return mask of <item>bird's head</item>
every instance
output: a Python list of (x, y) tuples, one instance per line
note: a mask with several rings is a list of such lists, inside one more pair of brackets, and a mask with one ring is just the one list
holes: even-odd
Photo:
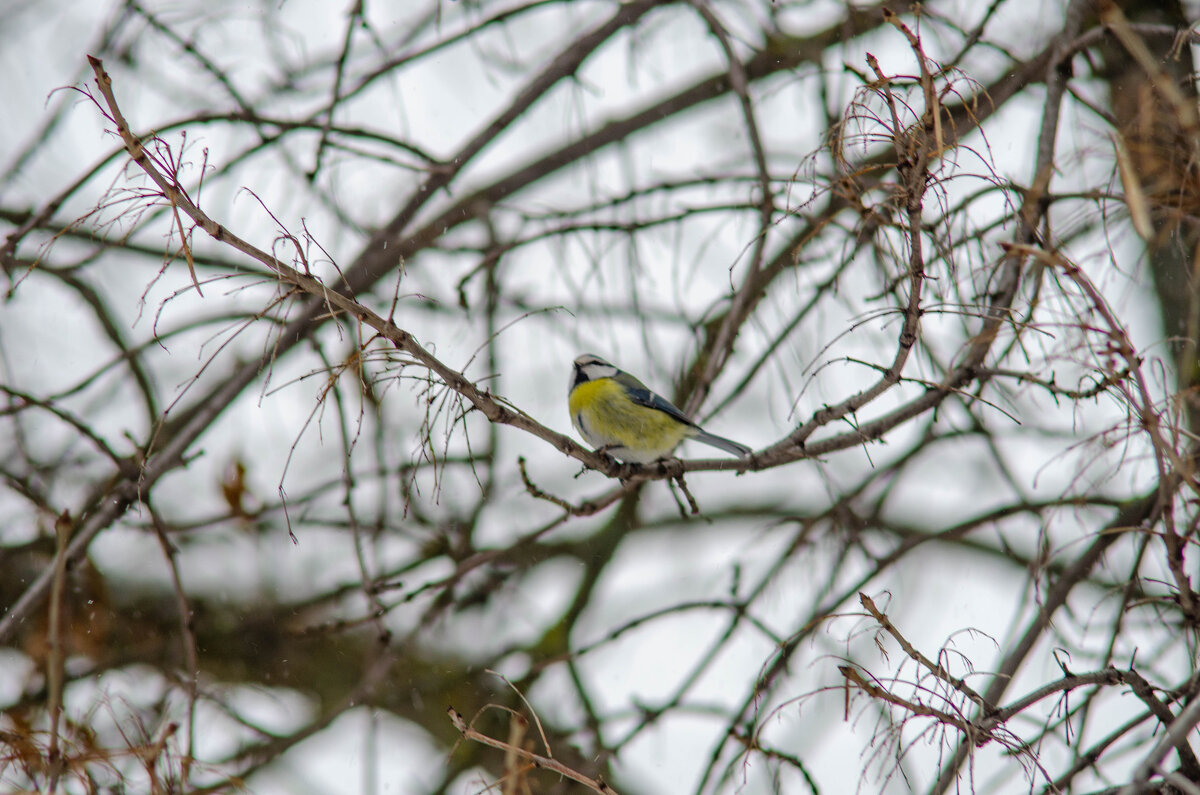
[(595, 355), (585, 353), (577, 357), (574, 361), (574, 370), (571, 384), (572, 388), (580, 383), (614, 376), (620, 371), (615, 366)]

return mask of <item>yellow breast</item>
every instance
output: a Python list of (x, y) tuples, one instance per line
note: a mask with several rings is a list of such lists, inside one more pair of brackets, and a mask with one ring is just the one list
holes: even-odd
[(696, 429), (660, 411), (633, 402), (618, 383), (609, 377), (581, 383), (572, 389), (569, 396), (569, 406), (573, 424), (585, 440), (597, 448), (607, 448), (610, 455), (625, 461), (644, 463), (669, 455), (680, 442), (696, 433)]

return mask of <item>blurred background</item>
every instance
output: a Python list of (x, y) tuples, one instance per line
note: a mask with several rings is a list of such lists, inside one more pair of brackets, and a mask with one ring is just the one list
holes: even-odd
[[(1197, 199), (1200, 139), (1193, 66), (1195, 3), (1078, 0), (898, 3), (608, 0), (5, 2), (0, 38), (5, 115), (0, 148), (0, 789), (52, 792), (479, 793), (1199, 792), (1196, 559)], [(685, 442), (682, 467), (625, 472), (585, 466), (565, 407), (572, 360), (583, 351), (605, 357), (667, 396), (710, 430), (756, 449), (745, 462)], [(87, 56), (101, 60), (120, 111), (162, 184), (131, 159)], [(326, 289), (352, 299), (412, 336), (408, 347), (330, 301)], [(265, 255), (211, 237), (194, 208)], [(517, 418), (491, 423), (482, 409), (493, 399)], [(274, 259), (321, 282), (320, 290), (273, 267)]]

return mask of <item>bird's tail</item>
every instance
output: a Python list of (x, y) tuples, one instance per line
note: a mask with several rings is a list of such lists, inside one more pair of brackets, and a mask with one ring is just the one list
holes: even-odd
[(743, 457), (752, 452), (751, 448), (737, 442), (701, 430), (693, 439), (720, 449), (739, 457)]

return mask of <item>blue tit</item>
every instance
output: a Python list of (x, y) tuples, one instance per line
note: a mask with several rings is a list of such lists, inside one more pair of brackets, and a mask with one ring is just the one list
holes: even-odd
[(636, 378), (591, 353), (576, 357), (569, 392), (569, 408), (573, 424), (583, 439), (596, 448), (620, 460), (635, 463), (648, 463), (668, 456), (684, 439), (693, 439), (741, 457), (752, 452), (747, 446), (706, 432), (667, 400), (649, 389)]

